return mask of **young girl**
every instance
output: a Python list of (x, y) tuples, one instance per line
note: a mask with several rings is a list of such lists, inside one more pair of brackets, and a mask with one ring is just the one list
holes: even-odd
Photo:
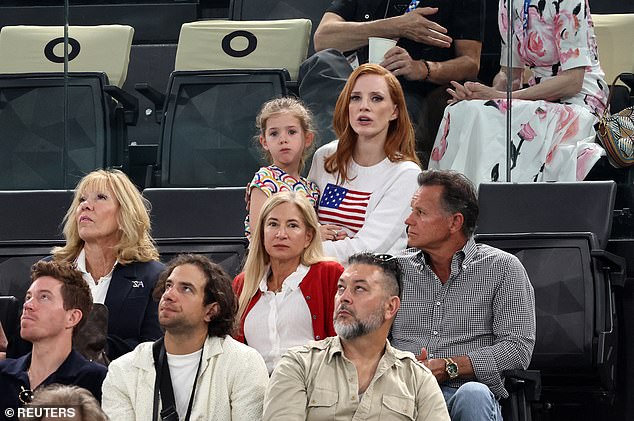
[(267, 159), (272, 164), (258, 170), (247, 187), (246, 200), (248, 214), (245, 220), (245, 235), (250, 238), (250, 221), (257, 221), (260, 211), (265, 200), (275, 193), (283, 191), (292, 191), (303, 192), (309, 200), (312, 206), (316, 208), (319, 197), (319, 191), (316, 184), (300, 176), (305, 160), (311, 151), (314, 138), (314, 132), (311, 114), (299, 100), (293, 98), (285, 97), (271, 100), (265, 103), (256, 118), (256, 125), (260, 132), (258, 138)]

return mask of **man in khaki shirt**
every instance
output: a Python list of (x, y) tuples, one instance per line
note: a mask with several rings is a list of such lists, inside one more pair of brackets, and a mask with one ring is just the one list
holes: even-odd
[(272, 375), (264, 401), (264, 420), (414, 420), (449, 420), (446, 404), (437, 382), (431, 372), (411, 354), (391, 347), (387, 339), (392, 322), (400, 306), (400, 266), (392, 256), (360, 253), (349, 257), (348, 268), (341, 276), (335, 300), (334, 324), (337, 336), (292, 349), (284, 355)]

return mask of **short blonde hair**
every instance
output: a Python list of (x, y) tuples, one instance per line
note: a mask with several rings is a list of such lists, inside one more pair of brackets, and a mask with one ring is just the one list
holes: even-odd
[(110, 169), (93, 171), (81, 179), (76, 188), (74, 198), (64, 218), (64, 225), (63, 232), (67, 243), (62, 247), (57, 247), (52, 250), (55, 260), (74, 261), (82, 250), (84, 243), (79, 234), (75, 212), (80, 203), (80, 199), (86, 190), (93, 189), (104, 191), (108, 189), (112, 191), (120, 205), (118, 219), (121, 231), (121, 237), (116, 248), (116, 253), (119, 263), (126, 264), (136, 261), (143, 262), (159, 259), (159, 254), (150, 235), (150, 229), (149, 202), (140, 193), (124, 172), (117, 170)]
[(238, 320), (240, 320), (257, 289), (260, 281), (265, 274), (266, 267), (270, 262), (270, 258), (264, 246), (264, 231), (265, 221), (274, 208), (285, 203), (290, 203), (296, 206), (300, 213), (308, 231), (312, 232), (313, 236), (311, 242), (301, 255), (301, 264), (309, 266), (322, 261), (331, 260), (323, 255), (322, 241), (320, 236), (318, 219), (314, 209), (304, 194), (300, 192), (285, 191), (270, 196), (264, 203), (250, 240), (249, 252), (244, 267), (244, 285), (239, 297)]
[[(298, 119), (304, 134), (311, 133), (315, 136), (315, 129), (313, 121), (313, 115), (303, 103), (298, 99), (290, 97), (280, 97), (268, 101), (263, 104), (256, 118), (256, 125), (259, 134), (253, 140), (259, 144), (259, 136), (265, 137), (267, 122), (270, 118), (285, 113), (287, 113)], [(302, 170), (307, 158), (313, 153), (316, 143), (314, 139), (310, 146), (305, 147), (300, 161), (300, 171)], [(264, 157), (269, 164), (273, 164), (273, 159), (269, 151), (263, 150)]]
[[(28, 407), (39, 406), (73, 408), (79, 412), (80, 418), (73, 418), (85, 421), (109, 421), (109, 419), (100, 406), (96, 398), (86, 389), (73, 385), (52, 384), (51, 385), (39, 388), (34, 391), (34, 398)], [(38, 416), (36, 417), (22, 417), (20, 421), (39, 421), (44, 417)]]

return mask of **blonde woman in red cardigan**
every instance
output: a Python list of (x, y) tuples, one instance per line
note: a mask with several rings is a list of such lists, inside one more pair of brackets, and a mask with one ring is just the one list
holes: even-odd
[(344, 269), (340, 264), (323, 256), (318, 220), (313, 207), (304, 195), (293, 192), (282, 192), (271, 196), (264, 204), (251, 236), (250, 248), (243, 272), (235, 278), (233, 286), (239, 298), (238, 319), (240, 323), (239, 332), (234, 336), (259, 351), (266, 363), (270, 374), (281, 357), (290, 347), (302, 345), (311, 340), (319, 340), (336, 335), (333, 326), (334, 297), (338, 280)]

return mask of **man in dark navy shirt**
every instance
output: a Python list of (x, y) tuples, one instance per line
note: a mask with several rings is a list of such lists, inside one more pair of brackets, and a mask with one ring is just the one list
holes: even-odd
[[(399, 78), (406, 94), (408, 109), (416, 130), (417, 148), (424, 164), (427, 161), (442, 114), (446, 100), (444, 88), (450, 81), (475, 80), (478, 74), (484, 27), (485, 0), (334, 0), (323, 16), (314, 36), (315, 49), (319, 52), (304, 64), (300, 77), (308, 77), (308, 81), (300, 83), (300, 95), (310, 106), (314, 100), (310, 94), (310, 79), (323, 72), (324, 60), (328, 66), (337, 56), (327, 49), (333, 49), (343, 53), (352, 65), (368, 62), (368, 37), (379, 37), (397, 39), (398, 44), (387, 52), (381, 65), (391, 71)], [(338, 76), (345, 78), (345, 67), (340, 64), (334, 64)], [(328, 87), (338, 95), (343, 84), (338, 88), (332, 84)], [(326, 105), (322, 103), (315, 106), (318, 114)], [(324, 95), (325, 90), (323, 85), (318, 94)], [(302, 90), (309, 92), (305, 99)]]
[(81, 328), (92, 307), (92, 298), (91, 291), (79, 272), (69, 263), (46, 262), (41, 261), (33, 265), (31, 275), (32, 283), (26, 295), (21, 320), (21, 337), (33, 344), (32, 352), (20, 358), (0, 361), (0, 420), (12, 420), (17, 419), (19, 407), (26, 405), (32, 399), (33, 391), (39, 387), (55, 383), (80, 386), (88, 390), (99, 400), (101, 399), (101, 385), (108, 370), (103, 366), (89, 361), (72, 349), (73, 334)]

